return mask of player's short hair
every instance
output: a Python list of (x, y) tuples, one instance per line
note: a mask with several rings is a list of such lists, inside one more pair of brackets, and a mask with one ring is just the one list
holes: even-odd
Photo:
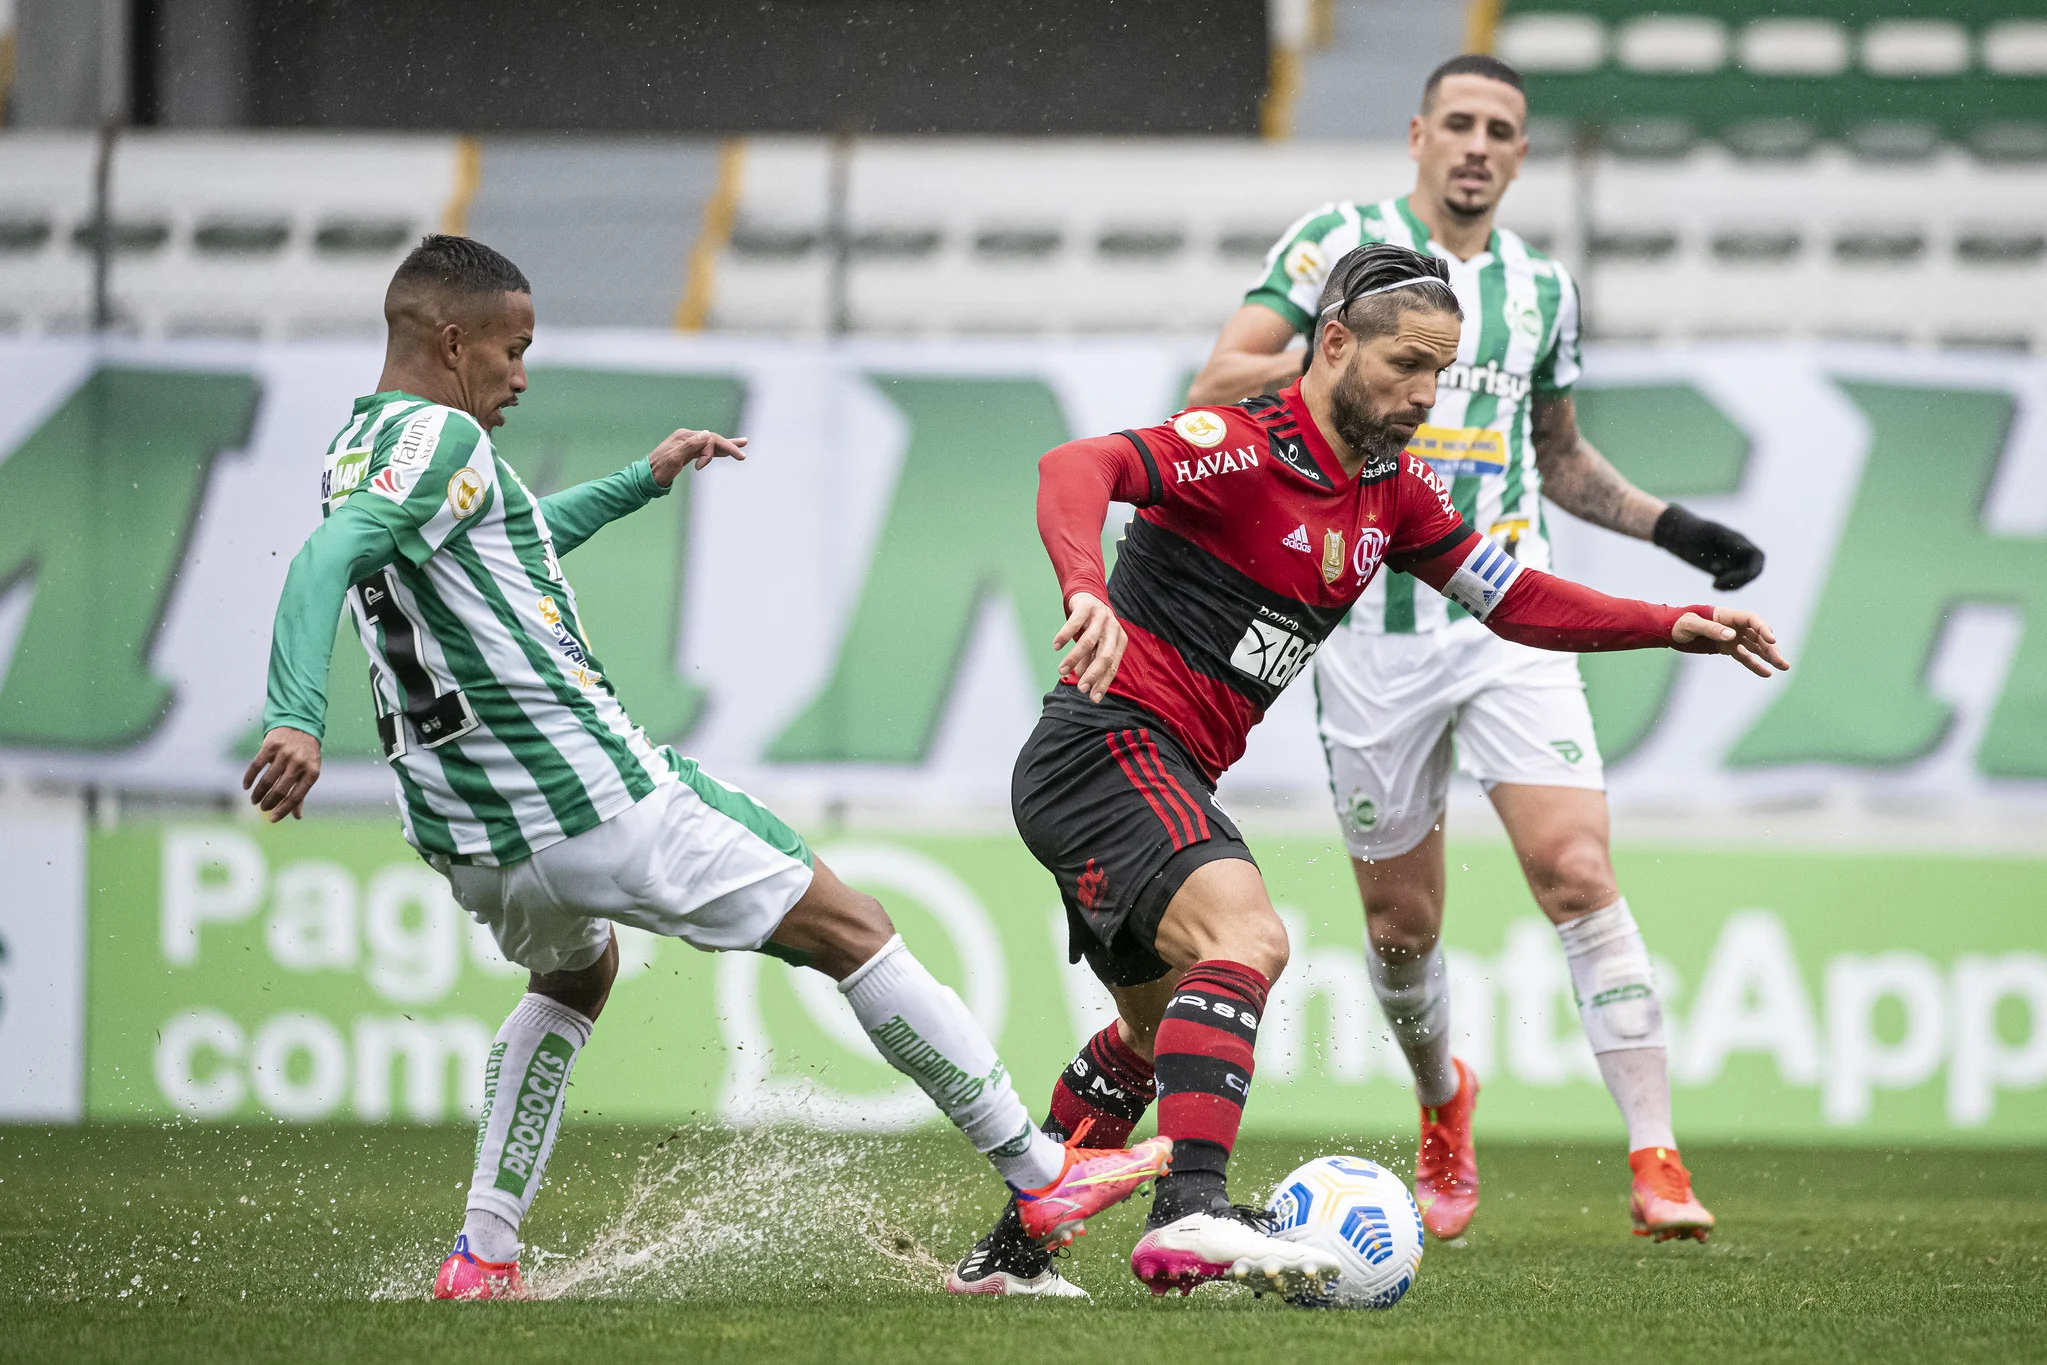
[[(1340, 258), (1329, 272), (1318, 302), (1317, 335), (1323, 322), (1338, 321), (1363, 341), (1396, 331), (1401, 313), (1411, 311), (1444, 311), (1462, 318), (1461, 306), (1450, 283), (1446, 264), (1440, 258), (1389, 243), (1375, 242), (1357, 247)], [(1310, 356), (1317, 350), (1311, 337)]]
[(394, 293), (407, 285), (461, 294), (532, 293), (530, 283), (518, 267), (504, 255), (473, 239), (459, 235), (428, 233), (400, 264), (390, 284)]
[(1420, 109), (1425, 115), (1431, 111), (1440, 86), (1447, 77), (1466, 74), (1476, 75), (1503, 83), (1525, 93), (1525, 84), (1521, 74), (1516, 68), (1497, 58), (1486, 54), (1465, 53), (1450, 58), (1433, 70), (1425, 82)]

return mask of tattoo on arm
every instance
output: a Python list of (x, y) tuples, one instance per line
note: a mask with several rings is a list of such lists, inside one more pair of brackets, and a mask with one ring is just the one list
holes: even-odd
[(1565, 397), (1536, 402), (1531, 421), (1537, 468), (1545, 495), (1565, 510), (1596, 525), (1640, 539), (1648, 539), (1667, 504), (1633, 485), (1580, 433), (1575, 418), (1575, 402)]

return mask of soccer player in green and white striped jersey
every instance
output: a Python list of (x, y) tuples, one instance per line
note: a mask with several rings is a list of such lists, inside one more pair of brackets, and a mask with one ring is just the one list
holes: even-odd
[[(1483, 783), (1518, 852), (1532, 891), (1562, 938), (1588, 1040), (1628, 1127), (1637, 1232), (1703, 1238), (1713, 1219), (1693, 1195), (1672, 1134), (1662, 1015), (1644, 944), (1611, 868), (1603, 770), (1575, 659), (1498, 639), (1457, 606), (1407, 575), (1387, 572), (1383, 573), (1315, 657), (1316, 694), (1333, 795), (1366, 909), (1369, 977), (1415, 1075), (1422, 1120), (1416, 1195), (1432, 1234), (1455, 1238), (1476, 1210), (1478, 1188), (1470, 1125), (1478, 1080), (1450, 1051), (1448, 986), (1439, 941), (1445, 882), (1443, 822), (1455, 737), (1463, 766)], [(1526, 153), (1527, 106), (1518, 72), (1491, 57), (1461, 55), (1432, 72), (1408, 133), (1417, 184), (1405, 197), (1323, 205), (1287, 229), (1190, 390), (1192, 403), (1230, 402), (1289, 383), (1301, 370), (1292, 337), (1310, 331), (1328, 268), (1359, 244), (1383, 240), (1444, 260), (1465, 315), (1456, 363), (1440, 374), (1437, 405), (1408, 448), (1442, 474), (1464, 519), (1532, 568), (1551, 568), (1543, 497), (1604, 528), (1652, 541), (1735, 589), (1761, 573), (1763, 554), (1740, 534), (1634, 488), (1579, 434), (1571, 392), (1581, 373), (1578, 289), (1565, 268), (1492, 220)]]
[[(1068, 1243), (1089, 1217), (1163, 1171), (1170, 1143), (1081, 1154), (1041, 1132), (1024, 1109), (994, 1048), (966, 1007), (907, 951), (879, 903), (843, 884), (781, 819), (634, 726), (590, 647), (560, 560), (605, 525), (665, 495), (685, 464), (744, 458), (743, 441), (684, 429), (617, 474), (537, 499), (493, 448), (489, 435), (526, 387), (523, 358), (535, 325), (530, 286), (511, 261), (466, 237), (430, 236), (399, 267), (386, 298), (389, 346), (377, 393), (360, 399), (327, 454), (320, 487), (323, 520), (291, 564), (275, 619), (262, 747), (244, 778), (253, 800), (274, 819), (297, 814), (318, 775), (331, 647), (345, 600), (369, 655), (380, 738), (395, 775), (406, 837), (449, 882), (457, 902), (492, 931), (506, 957), (531, 971), (528, 991), (495, 1038), (484, 1077), (485, 1108), (463, 1230), (435, 1280), (436, 1298), (490, 1298), (522, 1294), (517, 1230), (536, 1193), (559, 1125), (569, 1073), (603, 1006), (618, 966), (613, 921), (682, 939), (706, 951), (762, 951), (831, 975), (884, 1059), (918, 1083), (1017, 1191), (1027, 1230), (1042, 1242)], [(1054, 1275), (1030, 1293), (1071, 1290)]]

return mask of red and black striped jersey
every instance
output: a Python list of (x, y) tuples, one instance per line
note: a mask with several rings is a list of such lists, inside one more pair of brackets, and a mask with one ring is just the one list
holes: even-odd
[[(1066, 598), (1083, 591), (1109, 603), (1127, 632), (1128, 646), (1110, 689), (1166, 723), (1212, 782), (1242, 755), (1248, 733), (1384, 566), (1413, 573), (1507, 636), (1554, 649), (1667, 647), (1679, 610), (1605, 597), (1526, 568), (1467, 527), (1435, 471), (1411, 454), (1368, 461), (1354, 477), (1346, 473), (1310, 414), (1297, 385), (1229, 407), (1193, 407), (1159, 426), (1067, 443), (1042, 459), (1038, 522)], [(1104, 585), (1099, 530), (1110, 499), (1137, 504), (1113, 574)], [(1489, 621), (1512, 591), (1524, 607)]]

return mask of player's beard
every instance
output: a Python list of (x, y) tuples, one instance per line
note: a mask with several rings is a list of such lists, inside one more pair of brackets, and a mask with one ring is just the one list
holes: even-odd
[(1337, 434), (1354, 453), (1372, 464), (1396, 459), (1411, 436), (1374, 413), (1353, 360), (1330, 390), (1331, 411)]

